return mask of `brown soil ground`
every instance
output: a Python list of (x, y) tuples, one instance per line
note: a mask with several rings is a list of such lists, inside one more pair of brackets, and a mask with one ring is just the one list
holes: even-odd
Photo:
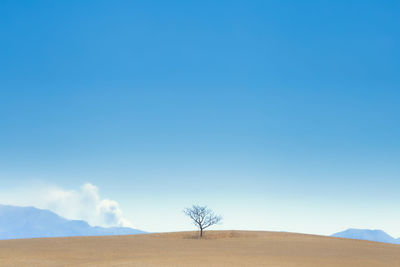
[(0, 241), (0, 266), (256, 266), (291, 267), (345, 267), (400, 266), (400, 245), (396, 245), (311, 235), (275, 232), (231, 231), (207, 231), (203, 239), (199, 240), (194, 232), (186, 232), (125, 236), (53, 238), (10, 240)]

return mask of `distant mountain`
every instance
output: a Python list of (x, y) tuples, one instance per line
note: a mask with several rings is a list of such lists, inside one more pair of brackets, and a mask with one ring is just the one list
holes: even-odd
[(378, 242), (390, 243), (395, 244), (400, 244), (400, 239), (396, 239), (392, 237), (383, 231), (381, 230), (358, 229), (357, 229), (349, 229), (344, 231), (333, 234), (332, 237), (337, 237), (353, 239), (366, 240)]
[(115, 235), (123, 235), (145, 233), (144, 231), (125, 227), (112, 227), (108, 228), (100, 227), (92, 227), (87, 222), (80, 220), (67, 220), (48, 210), (40, 209), (32, 207), (23, 207), (0, 205), (0, 239), (30, 238), (43, 237), (55, 237), (78, 236), (92, 236)]

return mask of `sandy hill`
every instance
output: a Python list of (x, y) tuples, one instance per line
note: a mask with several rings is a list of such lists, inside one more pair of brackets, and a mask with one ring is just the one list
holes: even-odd
[(387, 244), (374, 242), (310, 235), (274, 232), (232, 231), (207, 231), (203, 240), (195, 239), (196, 233), (192, 232), (186, 232), (124, 236), (82, 237), (30, 239), (0, 241), (0, 266), (233, 266), (316, 267), (340, 266), (345, 267), (400, 266), (400, 245)]

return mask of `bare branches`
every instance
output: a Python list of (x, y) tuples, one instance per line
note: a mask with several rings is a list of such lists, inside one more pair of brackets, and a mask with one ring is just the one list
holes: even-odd
[(219, 223), (222, 221), (222, 217), (218, 215), (217, 215), (210, 209), (206, 207), (208, 206), (202, 206), (194, 205), (190, 208), (185, 208), (183, 212), (189, 217), (193, 220), (193, 222), (200, 230), (200, 237), (202, 237), (203, 231), (205, 229), (211, 226)]

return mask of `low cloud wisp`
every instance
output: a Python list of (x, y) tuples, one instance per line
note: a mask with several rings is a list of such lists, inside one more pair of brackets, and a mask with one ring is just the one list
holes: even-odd
[[(75, 220), (83, 220), (94, 226), (110, 227), (114, 226), (127, 227), (132, 227), (131, 223), (123, 217), (122, 211), (117, 201), (108, 199), (102, 199), (96, 186), (90, 183), (84, 183), (79, 189), (73, 190), (68, 190), (55, 186), (43, 186), (38, 190), (18, 190), (18, 193), (8, 197), (3, 194), (1, 201), (8, 204), (13, 205), (34, 206), (38, 208), (47, 209), (52, 211), (65, 218)], [(23, 192), (27, 193), (22, 197)]]
[(49, 209), (64, 217), (71, 219), (81, 219), (87, 221), (90, 225), (105, 226), (123, 226), (130, 227), (131, 223), (124, 218), (123, 218), (121, 209), (116, 201), (107, 199), (101, 199), (97, 187), (90, 183), (86, 183), (81, 186), (79, 190), (66, 190), (59, 188), (54, 188), (48, 189), (48, 193), (44, 195), (40, 204), (41, 207)]

